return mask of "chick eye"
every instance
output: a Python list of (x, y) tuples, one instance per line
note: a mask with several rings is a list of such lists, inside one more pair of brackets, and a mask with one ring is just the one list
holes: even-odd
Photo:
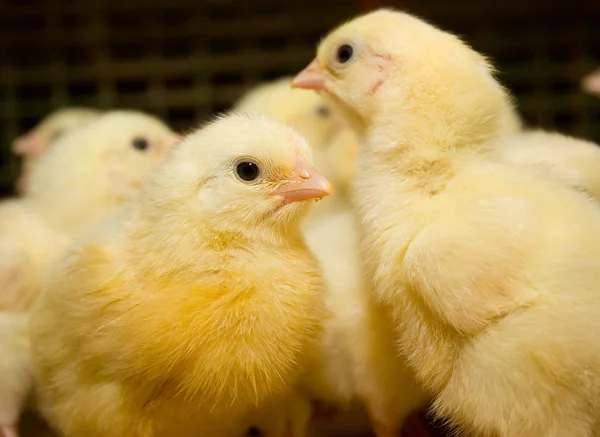
[(147, 149), (149, 145), (147, 140), (146, 139), (141, 137), (136, 137), (132, 142), (133, 147), (137, 150), (138, 150), (142, 151)]
[(317, 112), (318, 116), (325, 118), (326, 117), (330, 114), (330, 109), (325, 106), (321, 106), (317, 108)]
[(56, 130), (50, 137), (50, 142), (52, 143), (56, 141), (59, 137), (61, 137), (64, 132), (63, 130)]
[(344, 64), (350, 61), (353, 55), (354, 50), (352, 46), (348, 44), (344, 44), (340, 46), (337, 48), (336, 59), (340, 64)]
[(236, 167), (236, 172), (239, 178), (243, 181), (247, 182), (251, 182), (255, 181), (259, 178), (260, 174), (260, 170), (259, 166), (255, 163), (250, 161), (244, 161), (238, 163)]

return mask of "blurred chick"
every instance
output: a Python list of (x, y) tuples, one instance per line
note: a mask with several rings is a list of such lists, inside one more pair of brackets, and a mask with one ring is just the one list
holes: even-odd
[[(33, 346), (41, 406), (51, 423), (66, 436), (241, 436), (255, 412), (292, 391), (320, 331), (323, 316), (322, 281), (318, 265), (301, 238), (298, 225), (309, 200), (321, 198), (333, 192), (330, 183), (310, 166), (308, 143), (292, 129), (266, 118), (233, 116), (220, 119), (188, 137), (152, 175), (139, 200), (77, 243), (54, 269), (32, 315)], [(291, 410), (292, 423), (263, 409), (259, 426), (267, 435), (302, 435), (309, 409)]]
[(407, 14), (381, 9), (348, 22), (330, 33), (319, 46), (317, 58), (293, 80), (296, 86), (317, 89), (345, 110), (361, 139), (354, 199), (362, 228), (365, 263), (376, 300), (392, 311), (400, 349), (424, 386), (435, 395), (434, 411), (458, 426), (488, 437), (568, 437), (600, 435), (600, 344), (597, 340), (600, 309), (600, 210), (594, 200), (565, 186), (554, 178), (528, 168), (495, 162), (483, 151), (500, 133), (509, 97), (494, 78), (485, 59), (455, 37)]
[(586, 192), (600, 200), (600, 146), (592, 142), (556, 133), (535, 130), (501, 137), (498, 141), (493, 142), (491, 152), (493, 159), (501, 160), (508, 163), (538, 167), (542, 171), (546, 171), (563, 181), (569, 186)]
[(44, 154), (32, 172), (29, 194), (22, 199), (0, 202), (0, 309), (23, 309), (28, 307), (37, 293), (42, 275), (46, 268), (66, 247), (70, 239), (113, 212), (117, 207), (137, 193), (147, 173), (162, 159), (179, 138), (161, 122), (148, 115), (131, 111), (111, 111), (86, 125), (61, 137), (52, 148)]
[(28, 190), (29, 178), (32, 170), (43, 153), (60, 137), (71, 130), (83, 125), (100, 116), (100, 112), (96, 110), (87, 108), (71, 107), (73, 108), (62, 108), (51, 113), (43, 119), (32, 129), (14, 141), (12, 149), (14, 154), (22, 157), (22, 167), (21, 174), (16, 184), (17, 192), (24, 195)]
[(17, 421), (22, 407), (32, 387), (33, 379), (28, 326), (30, 317), (25, 313), (6, 313), (0, 313), (0, 351), (2, 351), (2, 358), (0, 358), (0, 369), (1, 373), (0, 382), (0, 434), (4, 437), (18, 437)]
[(277, 80), (261, 84), (241, 97), (234, 108), (238, 112), (263, 114), (290, 125), (304, 136), (311, 147), (315, 165), (336, 187), (336, 195), (325, 199), (312, 208), (310, 216), (317, 217), (344, 206), (346, 198), (354, 173), (354, 164), (357, 151), (357, 142), (354, 134), (342, 117), (331, 109), (317, 93), (291, 88), (291, 77), (283, 77)]
[(395, 336), (385, 321), (387, 316), (381, 307), (371, 298), (363, 272), (359, 241), (358, 222), (351, 208), (347, 206), (310, 222), (305, 228), (304, 233), (307, 244), (321, 264), (326, 285), (325, 303), (331, 317), (326, 320), (317, 358), (307, 373), (305, 385), (314, 399), (326, 409), (332, 409), (336, 413), (333, 419), (316, 421), (321, 435), (364, 435), (370, 429), (363, 410), (365, 405), (371, 419), (372, 426), (378, 437), (391, 435), (389, 428), (400, 430), (409, 413), (425, 405), (427, 398), (414, 381), (414, 375), (398, 355), (395, 348)]

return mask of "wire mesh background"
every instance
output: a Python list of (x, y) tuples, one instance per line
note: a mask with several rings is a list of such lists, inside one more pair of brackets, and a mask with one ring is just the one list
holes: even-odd
[(557, 5), (545, 0), (504, 0), (500, 2), (476, 2), (469, 0), (354, 1), (330, 0), (308, 0), (292, 2), (257, 0), (0, 0), (0, 190), (5, 193), (11, 190), (17, 167), (10, 155), (10, 142), (53, 109), (70, 104), (103, 108), (138, 108), (160, 116), (179, 129), (188, 129), (213, 113), (227, 108), (247, 89), (258, 82), (298, 71), (313, 57), (316, 43), (331, 27), (363, 10), (379, 6), (394, 6), (413, 12), (446, 29), (461, 35), (477, 49), (491, 56), (500, 71), (500, 78), (517, 96), (520, 111), (528, 123), (600, 140), (600, 99), (585, 95), (578, 86), (581, 77), (593, 69), (600, 59), (600, 4), (590, 0), (572, 0)]

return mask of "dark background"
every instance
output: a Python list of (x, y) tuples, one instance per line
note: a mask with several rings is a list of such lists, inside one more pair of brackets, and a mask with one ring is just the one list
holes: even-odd
[(572, 0), (554, 4), (549, 0), (505, 0), (492, 2), (457, 0), (362, 1), (320, 0), (269, 1), (257, 0), (0, 0), (0, 193), (9, 194), (18, 166), (10, 151), (10, 142), (53, 109), (67, 105), (80, 105), (104, 108), (138, 108), (162, 117), (178, 129), (189, 129), (213, 112), (225, 109), (248, 88), (261, 81), (296, 72), (312, 58), (317, 42), (331, 27), (361, 11), (380, 6), (394, 6), (417, 14), (431, 22), (462, 36), (478, 50), (490, 56), (499, 68), (501, 80), (518, 96), (519, 110), (529, 124), (600, 140), (600, 99), (584, 94), (580, 88), (580, 78), (600, 64), (600, 0)]

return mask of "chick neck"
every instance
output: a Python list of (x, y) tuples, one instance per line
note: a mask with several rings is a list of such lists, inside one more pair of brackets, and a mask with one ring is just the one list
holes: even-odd
[(163, 269), (167, 272), (184, 270), (190, 265), (201, 266), (208, 262), (207, 258), (216, 257), (220, 259), (225, 255), (234, 253), (247, 252), (254, 254), (263, 252), (268, 253), (293, 246), (302, 240), (298, 222), (291, 222), (278, 228), (266, 222), (240, 226), (239, 222), (220, 222), (216, 224), (209, 220), (190, 220), (177, 214), (167, 215), (151, 212), (142, 207), (129, 227), (132, 251), (134, 257), (138, 254), (152, 253), (162, 259), (161, 264), (153, 267)]
[(430, 88), (409, 90), (391, 83), (385, 90), (385, 95), (379, 95), (373, 111), (353, 123), (361, 142), (361, 152), (363, 156), (378, 155), (395, 166), (396, 171), (406, 171), (413, 173), (415, 164), (421, 167), (444, 161), (448, 164), (454, 160), (469, 154), (475, 154), (485, 149), (486, 145), (506, 131), (515, 131), (515, 125), (507, 122), (507, 114), (512, 114), (512, 107), (509, 97), (499, 85), (494, 82), (480, 93), (486, 97), (481, 99), (475, 89), (462, 90)]

